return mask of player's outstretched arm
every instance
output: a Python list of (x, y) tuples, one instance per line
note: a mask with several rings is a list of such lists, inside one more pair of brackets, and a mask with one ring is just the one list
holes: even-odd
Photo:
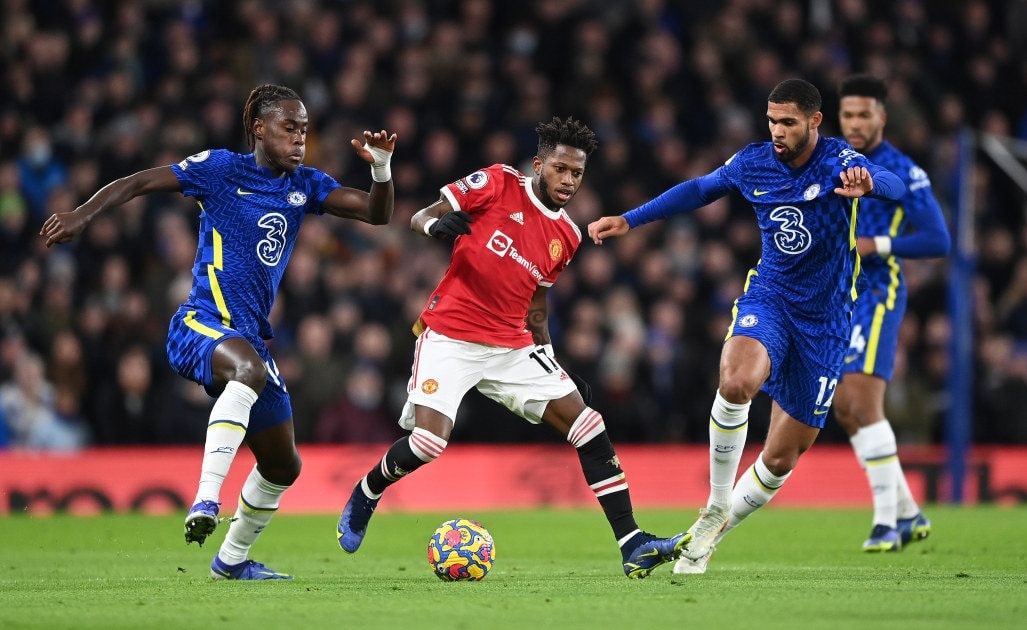
[(44, 223), (40, 230), (39, 235), (44, 238), (46, 247), (69, 241), (79, 234), (96, 214), (106, 209), (120, 205), (136, 197), (155, 192), (181, 192), (181, 186), (169, 165), (141, 171), (114, 181), (103, 187), (87, 201), (71, 212), (52, 214)]
[(352, 139), (351, 144), (358, 156), (371, 166), (373, 183), (369, 193), (349, 187), (337, 188), (328, 195), (322, 205), (326, 213), (342, 218), (354, 219), (375, 225), (384, 225), (390, 221), (394, 208), (394, 188), (392, 180), (390, 163), (397, 137), (395, 133), (389, 135), (384, 129), (373, 133), (367, 130), (363, 132), (364, 143), (357, 139)]
[(413, 231), (441, 239), (448, 239), (471, 233), (470, 225), (474, 220), (470, 214), (460, 210), (455, 210), (448, 199), (441, 197), (438, 201), (419, 211), (412, 217), (410, 226)]
[(589, 224), (588, 231), (589, 236), (596, 245), (602, 245), (603, 239), (612, 237), (621, 236), (627, 233), (630, 229), (628, 222), (623, 216), (605, 216)]

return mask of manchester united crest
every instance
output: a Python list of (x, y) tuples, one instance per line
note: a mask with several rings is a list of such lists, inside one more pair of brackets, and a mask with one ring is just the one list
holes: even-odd
[(424, 394), (430, 395), (434, 393), (438, 390), (439, 385), (437, 381), (433, 379), (427, 379), (421, 384), (421, 389)]
[(549, 245), (549, 253), (553, 261), (559, 260), (562, 254), (562, 243), (557, 239), (553, 239)]

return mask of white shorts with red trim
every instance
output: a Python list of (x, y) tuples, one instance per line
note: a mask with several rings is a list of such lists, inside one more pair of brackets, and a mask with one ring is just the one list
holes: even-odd
[(531, 346), (515, 349), (455, 340), (427, 327), (417, 339), (411, 377), (408, 386), (408, 398), (398, 424), (409, 430), (414, 427), (414, 405), (422, 405), (438, 411), (455, 421), (460, 402), (470, 388), (475, 387), (484, 395), (533, 423), (539, 423), (549, 401), (565, 397), (577, 389), (572, 380), (553, 358)]

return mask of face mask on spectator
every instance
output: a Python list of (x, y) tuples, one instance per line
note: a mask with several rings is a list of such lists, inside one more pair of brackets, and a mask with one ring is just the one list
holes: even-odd
[(49, 143), (40, 141), (34, 143), (28, 147), (26, 154), (27, 159), (31, 165), (38, 168), (42, 166), (48, 162), (53, 154)]

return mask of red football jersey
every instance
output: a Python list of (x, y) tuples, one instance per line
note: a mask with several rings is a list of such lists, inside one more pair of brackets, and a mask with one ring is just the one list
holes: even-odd
[(450, 265), (436, 290), (430, 295), (420, 318), (433, 330), (455, 339), (512, 348), (526, 347), (534, 342), (525, 322), (531, 299), (539, 286), (550, 287), (572, 258), (581, 241), (581, 232), (564, 210), (551, 211), (536, 197), (532, 189), (532, 180), (509, 165), (496, 164), (443, 187), (441, 192), (454, 208), (472, 214), (471, 234), (458, 237), (455, 242)]

